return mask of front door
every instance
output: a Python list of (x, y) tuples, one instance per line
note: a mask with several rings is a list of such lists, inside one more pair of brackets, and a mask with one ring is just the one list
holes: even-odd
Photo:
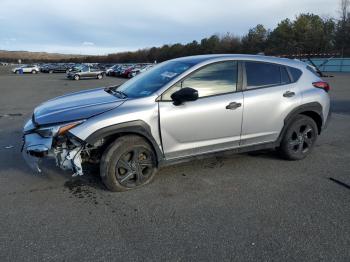
[[(166, 159), (171, 159), (213, 152), (238, 147), (240, 140), (243, 106), (243, 97), (242, 92), (237, 90), (237, 81), (238, 69), (237, 62), (233, 61), (226, 61), (205, 66), (196, 71), (169, 89), (163, 94), (159, 103), (160, 125), (163, 148)], [(198, 100), (184, 103), (175, 107), (170, 97), (172, 93), (184, 87), (190, 87), (197, 90), (199, 94)]]

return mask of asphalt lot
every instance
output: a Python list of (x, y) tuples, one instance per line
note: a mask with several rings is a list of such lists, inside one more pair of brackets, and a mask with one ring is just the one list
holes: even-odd
[(101, 86), (116, 84), (124, 80), (116, 78), (74, 81), (66, 80), (63, 74), (13, 75), (0, 66), (0, 251), (0, 261), (214, 261), (350, 261), (350, 188), (328, 179), (332, 177), (350, 186), (350, 74), (336, 74), (334, 78), (327, 78), (331, 85), (333, 116), (328, 128), (319, 139), (313, 153), (303, 161), (292, 162), (281, 160), (274, 152), (264, 152), (257, 154), (242, 154), (221, 158), (212, 158), (164, 168), (159, 173), (152, 184), (140, 189), (122, 193), (111, 193), (105, 190), (98, 176), (92, 171), (80, 180), (71, 180), (69, 172), (63, 172), (52, 165), (45, 168), (45, 174), (36, 175), (26, 165), (20, 154), (22, 126), (36, 105), (50, 98), (73, 91)]

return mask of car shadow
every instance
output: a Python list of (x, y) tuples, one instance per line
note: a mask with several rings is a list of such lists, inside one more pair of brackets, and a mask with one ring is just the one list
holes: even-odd
[(261, 150), (244, 153), (241, 155), (244, 155), (248, 157), (255, 157), (268, 159), (272, 159), (278, 161), (285, 161), (285, 159), (283, 159), (278, 151), (273, 149), (267, 149), (265, 150)]

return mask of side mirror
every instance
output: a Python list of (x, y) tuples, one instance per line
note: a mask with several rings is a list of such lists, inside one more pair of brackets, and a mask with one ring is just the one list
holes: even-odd
[(171, 99), (173, 100), (173, 104), (176, 106), (180, 105), (185, 102), (190, 101), (194, 101), (198, 99), (198, 91), (194, 89), (189, 87), (185, 87), (175, 92), (171, 95)]

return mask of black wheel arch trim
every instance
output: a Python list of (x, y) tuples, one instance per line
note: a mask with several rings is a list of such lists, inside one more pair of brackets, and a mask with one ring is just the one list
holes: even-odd
[(284, 121), (284, 125), (277, 140), (278, 144), (281, 142), (286, 131), (295, 116), (303, 113), (304, 112), (310, 112), (310, 111), (318, 114), (321, 119), (321, 125), (318, 130), (320, 134), (324, 121), (323, 117), (322, 108), (321, 104), (317, 102), (313, 102), (305, 104), (299, 106), (294, 109), (285, 117)]
[(148, 124), (141, 120), (134, 120), (136, 121), (131, 121), (117, 124), (105, 127), (98, 130), (93, 133), (86, 138), (85, 141), (90, 144), (93, 144), (99, 140), (106, 137), (121, 134), (134, 134), (139, 135), (143, 137), (150, 143), (154, 150), (156, 154), (157, 158), (157, 163), (164, 161), (164, 156), (162, 151), (160, 147), (152, 135), (151, 130)]

